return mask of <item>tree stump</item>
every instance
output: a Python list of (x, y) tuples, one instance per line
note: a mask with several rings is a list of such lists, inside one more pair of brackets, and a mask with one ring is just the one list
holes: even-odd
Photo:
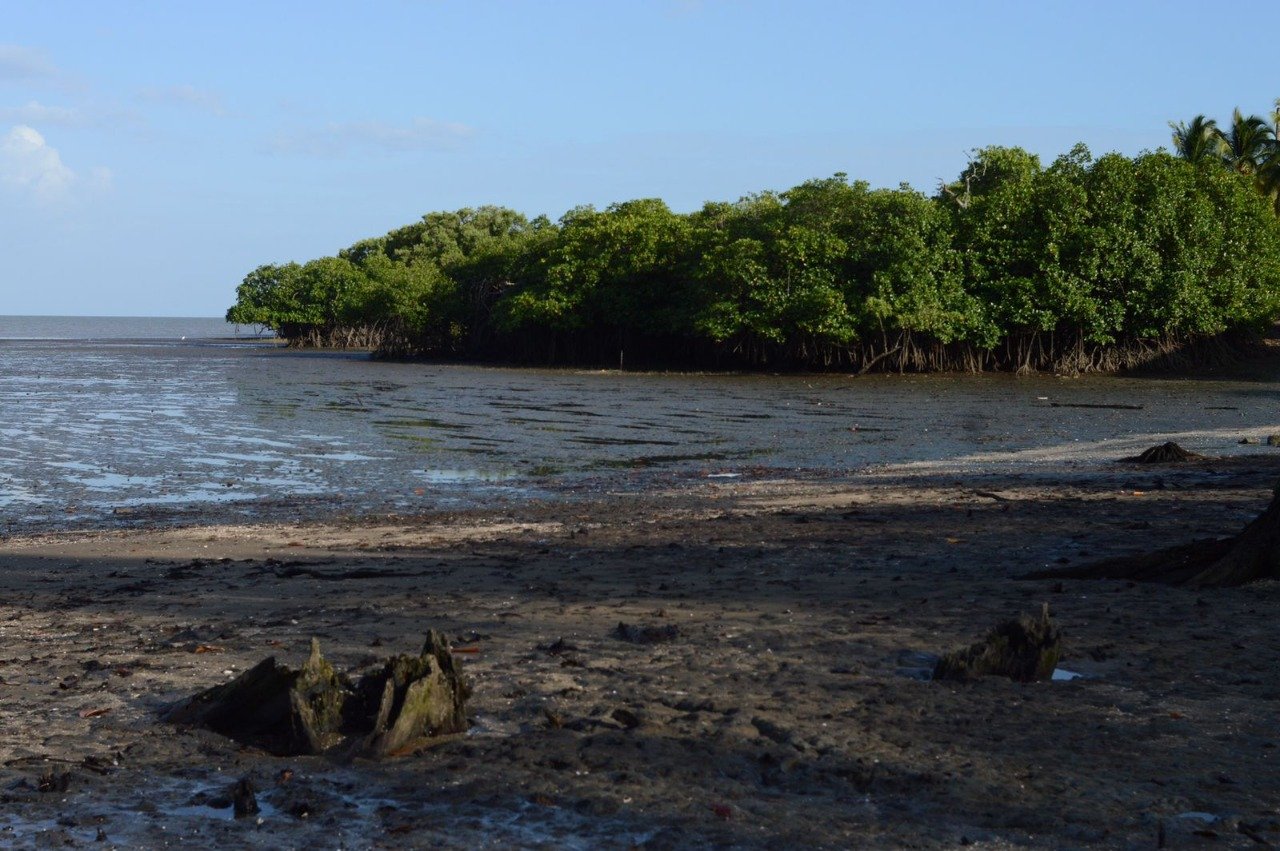
[(1061, 655), (1061, 633), (1052, 625), (1047, 604), (1045, 604), (1038, 619), (1025, 616), (1000, 623), (985, 638), (965, 649), (955, 651), (944, 656), (937, 662), (933, 674), (934, 680), (969, 680), (988, 675), (1004, 676), (1020, 682), (1050, 679)]
[(240, 742), (258, 747), (280, 756), (328, 753), (344, 750), (361, 755), (382, 756), (468, 729), (464, 705), (471, 691), (451, 653), (446, 639), (435, 630), (429, 632), (419, 656), (400, 656), (388, 661), (381, 670), (363, 677), (353, 686), (348, 678), (337, 673), (321, 654), (318, 640), (312, 639), (309, 660), (296, 672), (270, 657), (230, 682), (210, 688), (165, 711), (163, 718), (172, 723), (202, 726)]
[(461, 673), (444, 637), (434, 630), (429, 632), (420, 655), (416, 657), (402, 655), (389, 660), (380, 671), (361, 678), (353, 705), (361, 719), (371, 719), (372, 723), (361, 750), (368, 755), (390, 755), (441, 736), (464, 732), (468, 726), (465, 713), (465, 702), (472, 692)]
[(1138, 455), (1120, 459), (1125, 462), (1148, 464), (1183, 463), (1198, 460), (1203, 460), (1205, 456), (1186, 450), (1174, 442), (1170, 441), (1159, 445), (1148, 448)]
[(1135, 581), (1150, 581), (1197, 587), (1232, 587), (1267, 578), (1280, 578), (1280, 485), (1278, 485), (1269, 506), (1236, 536), (1230, 538), (1201, 540), (1135, 556), (1112, 559), (1076, 568), (1027, 573), (1023, 578), (1125, 579)]
[(172, 723), (202, 726), (246, 744), (254, 745), (277, 755), (292, 755), (322, 752), (341, 740), (341, 708), (349, 691), (345, 678), (340, 678), (321, 654), (318, 640), (312, 638), (310, 656), (300, 670), (293, 670), (270, 657), (230, 682), (211, 688), (168, 710), (163, 717)]

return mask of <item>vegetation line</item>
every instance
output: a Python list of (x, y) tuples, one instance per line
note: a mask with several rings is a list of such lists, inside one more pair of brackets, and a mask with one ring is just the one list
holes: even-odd
[(1020, 148), (989, 147), (976, 152), (960, 176), (930, 197), (909, 188), (874, 190), (841, 174), (677, 215), (657, 198), (573, 209), (556, 222), (490, 206), (426, 214), (420, 221), (304, 264), (262, 265), (244, 278), (227, 320), (267, 326), (295, 345), (372, 348), (385, 356), (423, 356), (556, 364), (915, 371), (938, 370), (1096, 371), (1120, 369), (1171, 358), (1205, 361), (1225, 356), (1235, 340), (1255, 334), (1280, 318), (1280, 109), (1271, 121), (1237, 112), (1227, 132), (1203, 116), (1172, 126), (1175, 151), (1093, 157), (1082, 144), (1047, 166)]

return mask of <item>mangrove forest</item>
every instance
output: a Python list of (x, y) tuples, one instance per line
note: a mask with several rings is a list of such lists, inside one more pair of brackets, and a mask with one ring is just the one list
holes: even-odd
[(604, 366), (873, 370), (1113, 370), (1169, 359), (1211, 357), (1259, 334), (1280, 318), (1280, 155), (1275, 122), (1237, 113), (1227, 130), (1203, 116), (1172, 126), (1174, 151), (1094, 157), (1082, 144), (1048, 164), (1020, 148), (990, 147), (976, 151), (959, 177), (928, 196), (908, 186), (876, 190), (841, 173), (778, 192), (767, 191), (677, 214), (658, 198), (573, 208), (557, 221), (492, 206), (428, 213), (421, 220), (310, 262), (260, 266), (245, 276), (227, 320), (268, 327), (295, 346), (365, 347), (385, 356)]

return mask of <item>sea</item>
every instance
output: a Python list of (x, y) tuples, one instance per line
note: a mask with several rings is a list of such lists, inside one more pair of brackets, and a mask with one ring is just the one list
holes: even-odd
[(1117, 377), (673, 373), (533, 368), (374, 360), (366, 353), (286, 349), (256, 327), (236, 326), (211, 318), (59, 317), (0, 316), (0, 536), (84, 529), (421, 512), (533, 499), (569, 499), (699, 483), (779, 477), (828, 478), (1021, 471), (1029, 475), (1084, 475), (1167, 438), (1189, 449), (1219, 456), (1266, 450), (1266, 436), (1280, 433), (1280, 368), (1240, 375)]

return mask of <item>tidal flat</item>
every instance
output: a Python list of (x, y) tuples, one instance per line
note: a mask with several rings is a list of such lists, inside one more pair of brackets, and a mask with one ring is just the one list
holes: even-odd
[[(1275, 610), (1277, 583), (1198, 591), (1122, 581), (1024, 580), (1022, 574), (1236, 532), (1265, 505), (1280, 474), (1280, 451), (1264, 444), (1280, 427), (1280, 376), (1275, 370), (1194, 378), (845, 377), (629, 374), (382, 363), (239, 344), (8, 342), (6, 390), (0, 653), (0, 841), (11, 846), (346, 848), (479, 847), (1153, 847), (1247, 848), (1280, 841)], [(273, 756), (206, 731), (163, 723), (164, 708), (271, 657), (298, 666), (314, 636), (338, 669), (356, 671), (389, 654), (415, 652), (429, 628), (449, 636), (472, 686), (469, 733), (384, 760)], [(1064, 639), (1063, 676), (1041, 683), (931, 681), (937, 656), (972, 642), (997, 622), (1047, 604)], [(1138, 466), (1116, 460), (1169, 438), (1210, 458), (1179, 464)], [(235, 819), (228, 795), (247, 776), (258, 789), (259, 814)]]
[[(1275, 658), (1280, 646), (1272, 620), (1280, 585), (1199, 591), (1127, 582), (1016, 580), (1025, 571), (1234, 531), (1263, 506), (1280, 472), (1280, 453), (1159, 470), (1110, 467), (1091, 476), (896, 472), (839, 481), (753, 475), (573, 499), (515, 500), (488, 507), (386, 518), (224, 525), (15, 538), (5, 542), (0, 747), (5, 800), (0, 835), (11, 845), (91, 845), (100, 832), (115, 847), (778, 847), (1153, 847), (1161, 834), (1176, 847), (1249, 847), (1279, 838)], [(384, 761), (273, 756), (199, 729), (176, 728), (158, 720), (165, 706), (239, 674), (269, 655), (297, 666), (316, 636), (337, 668), (355, 670), (391, 652), (415, 652), (430, 627), (448, 634), (473, 685), (469, 734)], [(961, 684), (928, 680), (936, 656), (975, 640), (994, 622), (1049, 605), (1066, 641), (1062, 667), (1079, 676), (1025, 685), (994, 677)], [(235, 820), (226, 796), (244, 776), (256, 783), (262, 813)]]

